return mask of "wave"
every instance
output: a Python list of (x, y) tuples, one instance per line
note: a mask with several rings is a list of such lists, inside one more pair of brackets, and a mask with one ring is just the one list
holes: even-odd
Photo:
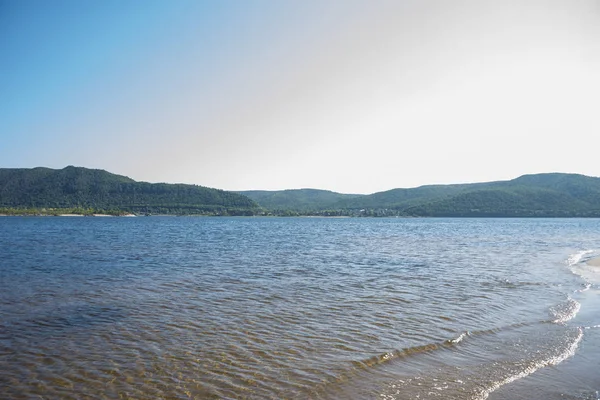
[(582, 293), (588, 291), (591, 287), (592, 286), (591, 283), (587, 282), (582, 285), (583, 286), (582, 288), (575, 291), (577, 293)]
[[(394, 399), (401, 398), (408, 392), (415, 390), (422, 394), (428, 393), (420, 391), (427, 387), (437, 395), (449, 398), (465, 398), (456, 394), (466, 389), (464, 382), (480, 382), (469, 390), (471, 394), (468, 398), (479, 400), (485, 399), (494, 391), (506, 384), (527, 376), (544, 367), (557, 364), (574, 355), (583, 337), (583, 331), (588, 327), (570, 327), (566, 324), (580, 312), (581, 304), (569, 295), (565, 301), (550, 308), (550, 319), (516, 323), (488, 329), (464, 331), (451, 338), (437, 342), (385, 352), (368, 358), (352, 362), (352, 371), (348, 371), (341, 380), (347, 381), (354, 375), (372, 372), (382, 366), (384, 371), (394, 370), (403, 371), (413, 365), (420, 365), (419, 358), (411, 362), (412, 358), (427, 354), (431, 357), (446, 359), (445, 351), (457, 351), (456, 356), (450, 355), (451, 359), (467, 360), (473, 357), (478, 359), (492, 357), (489, 364), (481, 365), (481, 370), (472, 370), (470, 365), (462, 372), (449, 372), (446, 377), (435, 374), (429, 377), (433, 381), (426, 383), (427, 377), (414, 378), (420, 379), (419, 388), (405, 386), (410, 384), (410, 378), (400, 385), (392, 387), (395, 393), (381, 394), (382, 398)], [(524, 348), (525, 353), (518, 352), (512, 355), (510, 360), (490, 362), (499, 356), (495, 353), (482, 356), (489, 351), (489, 343), (495, 342), (502, 343), (506, 340), (508, 334), (513, 345), (504, 348), (500, 353), (507, 357), (506, 351), (514, 346), (522, 347), (521, 337), (527, 337), (533, 347), (538, 346), (538, 351), (530, 353)], [(543, 345), (536, 339), (548, 329), (542, 327), (549, 324), (556, 327), (551, 329), (556, 332), (572, 332), (560, 342), (552, 343), (545, 340)], [(527, 353), (532, 357), (522, 358)], [(466, 376), (462, 373), (470, 370)], [(480, 376), (476, 379), (473, 373)], [(532, 329), (538, 333), (532, 334)]]
[(581, 304), (569, 296), (566, 302), (551, 308), (550, 311), (554, 319), (550, 322), (561, 324), (564, 324), (575, 317), (581, 308)]
[(583, 328), (578, 328), (578, 334), (570, 345), (561, 353), (543, 360), (534, 362), (527, 366), (524, 370), (493, 383), (493, 384), (486, 388), (481, 390), (474, 398), (474, 400), (484, 400), (488, 398), (490, 394), (502, 386), (527, 376), (544, 367), (558, 364), (570, 357), (574, 355), (583, 337)]
[(581, 288), (575, 291), (575, 293), (581, 293), (591, 288), (598, 288), (600, 285), (600, 275), (597, 267), (589, 266), (587, 262), (600, 255), (598, 250), (584, 250), (570, 256), (567, 261), (568, 267), (573, 274), (584, 280)]
[(457, 338), (453, 339), (449, 339), (447, 342), (454, 344), (457, 344), (463, 341), (466, 337), (470, 335), (470, 332), (466, 331), (468, 332), (461, 333)]
[(543, 326), (549, 322), (542, 321), (527, 325), (520, 329), (503, 329), (495, 330), (493, 337), (476, 338), (472, 333), (459, 336), (465, 347), (457, 346), (450, 350), (457, 353), (446, 355), (439, 352), (428, 356), (428, 363), (434, 362), (438, 367), (431, 369), (423, 369), (423, 363), (418, 360), (413, 363), (398, 363), (386, 369), (394, 372), (398, 378), (386, 385), (386, 389), (378, 392), (379, 398), (393, 400), (408, 398), (431, 398), (485, 400), (496, 390), (505, 385), (529, 375), (544, 367), (555, 365), (574, 355), (582, 340), (584, 328), (579, 327), (575, 328), (554, 324), (551, 333)]
[[(438, 350), (449, 349), (464, 342), (467, 338), (472, 337), (486, 335), (496, 334), (500, 332), (519, 328), (532, 325), (532, 323), (517, 323), (509, 325), (485, 330), (468, 331), (462, 332), (456, 337), (437, 342), (394, 350), (373, 356), (366, 359), (354, 361), (352, 363), (354, 367), (365, 369), (388, 362), (395, 359), (408, 357), (431, 352)], [(548, 321), (540, 321), (544, 323)]]
[(375, 372), (379, 370), (378, 368), (402, 360), (408, 362), (415, 357), (427, 354), (434, 354), (441, 351), (447, 350), (451, 350), (468, 342), (469, 338), (496, 334), (503, 331), (510, 330), (525, 326), (530, 324), (519, 323), (491, 329), (475, 331), (468, 331), (462, 332), (455, 337), (435, 342), (393, 350), (370, 357), (364, 359), (352, 361), (350, 367), (344, 371), (332, 377), (323, 380), (320, 384), (313, 388), (312, 393), (318, 398), (329, 389), (343, 383), (348, 383), (358, 376)]
[(595, 250), (583, 250), (569, 256), (567, 260), (567, 264), (570, 268), (571, 267), (581, 262), (585, 255), (595, 252), (593, 251)]

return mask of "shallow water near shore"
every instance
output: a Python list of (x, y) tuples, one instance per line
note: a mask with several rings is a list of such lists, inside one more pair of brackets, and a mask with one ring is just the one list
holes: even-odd
[(411, 399), (418, 398), (469, 399), (596, 399), (600, 388), (598, 348), (600, 344), (600, 267), (586, 266), (586, 261), (600, 254), (600, 219), (366, 219), (286, 218), (56, 218), (16, 217), (0, 219), (0, 398), (184, 398)]

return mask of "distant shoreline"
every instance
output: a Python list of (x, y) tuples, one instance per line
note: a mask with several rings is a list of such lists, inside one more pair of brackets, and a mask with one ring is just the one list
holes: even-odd
[(137, 217), (137, 215), (133, 214), (114, 215), (106, 214), (76, 214), (72, 213), (52, 214), (42, 214), (44, 213), (36, 214), (7, 214), (1, 213), (0, 217), (70, 217), (101, 217), (99, 218), (106, 217)]
[[(248, 218), (292, 218), (315, 219), (525, 219), (529, 220), (544, 219), (600, 219), (600, 217), (588, 217), (574, 216), (570, 217), (562, 216), (558, 217), (540, 216), (458, 216), (366, 216), (344, 215), (281, 215), (273, 214), (267, 215), (238, 215), (216, 214), (116, 214), (87, 214), (65, 213), (14, 213), (12, 214), (0, 213), (0, 217), (63, 217), (67, 218), (78, 217), (94, 218), (115, 217), (121, 217), (125, 218), (134, 217), (182, 217), (213, 218), (225, 217)], [(600, 267), (600, 257), (588, 261), (588, 264)]]

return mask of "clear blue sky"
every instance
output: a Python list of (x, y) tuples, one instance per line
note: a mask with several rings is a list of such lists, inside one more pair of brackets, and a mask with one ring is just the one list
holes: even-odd
[(600, 140), (600, 125), (597, 109), (600, 86), (600, 4), (596, 1), (432, 1), (428, 0), (184, 1), (64, 1), (0, 0), (0, 167), (61, 167), (73, 165), (104, 169), (140, 180), (192, 183), (232, 190), (312, 187), (360, 193), (425, 184), (509, 179), (525, 173), (560, 171), (600, 176), (600, 166), (593, 151)]

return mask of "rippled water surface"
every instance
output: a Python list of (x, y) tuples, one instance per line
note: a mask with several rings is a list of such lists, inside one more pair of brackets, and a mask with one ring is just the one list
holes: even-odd
[[(0, 217), (0, 398), (162, 398), (235, 399), (239, 398), (408, 399), (417, 398), (484, 399), (546, 369), (586, 354), (586, 345), (600, 327), (598, 271), (584, 264), (600, 250), (600, 221), (575, 219), (347, 219), (303, 218), (120, 218)], [(566, 384), (551, 393), (594, 399), (595, 376), (580, 382), (576, 393)]]

